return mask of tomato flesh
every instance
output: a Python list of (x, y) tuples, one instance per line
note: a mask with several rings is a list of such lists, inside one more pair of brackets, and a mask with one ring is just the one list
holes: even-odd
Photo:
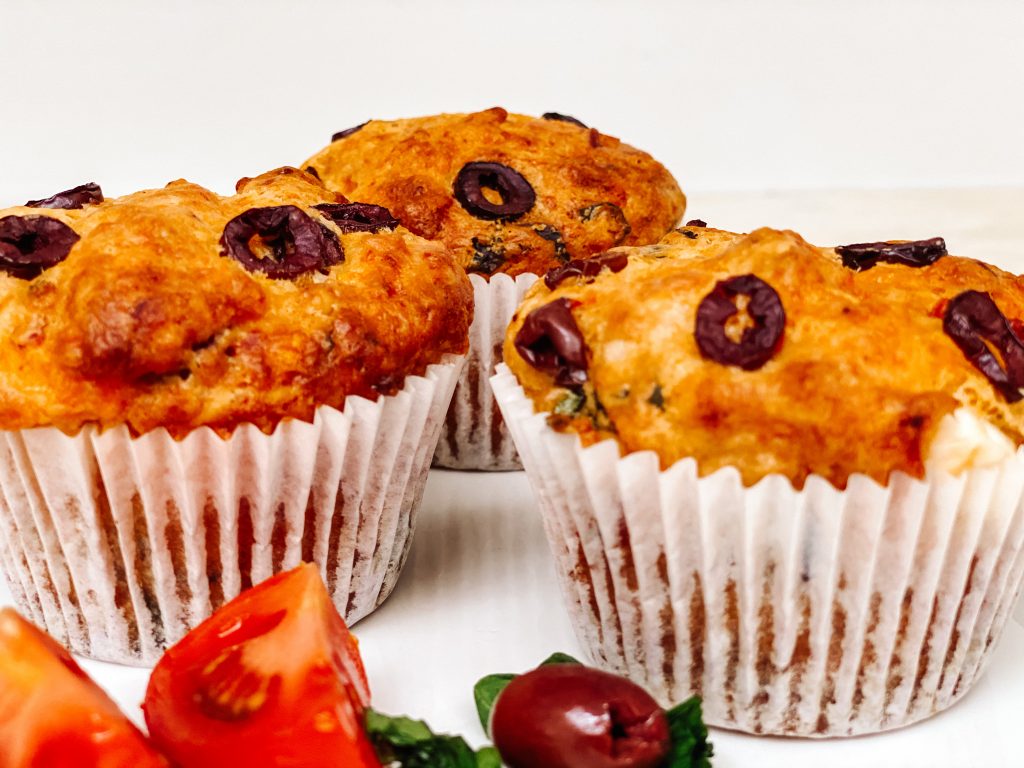
[(2, 609), (0, 613), (0, 768), (166, 768), (167, 764), (103, 691), (84, 673), (66, 650), (11, 609)]
[(226, 605), (167, 652), (153, 671), (143, 707), (153, 742), (181, 768), (287, 766), (291, 768), (380, 768), (363, 728), (365, 710), (369, 703), (369, 689), (356, 642), (335, 608), (315, 565), (305, 565), (267, 580)]

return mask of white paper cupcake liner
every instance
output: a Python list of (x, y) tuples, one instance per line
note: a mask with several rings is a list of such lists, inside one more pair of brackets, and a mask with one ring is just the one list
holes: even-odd
[(751, 732), (819, 737), (862, 734), (904, 726), (941, 711), (963, 696), (983, 671), (1019, 593), (1024, 569), (1024, 449), (996, 466), (952, 475), (935, 473), (922, 482), (896, 472), (884, 488), (865, 476), (853, 476), (844, 492), (814, 475), (799, 492), (782, 476), (771, 476), (748, 489), (732, 467), (700, 479), (695, 460), (682, 460), (663, 472), (653, 451), (622, 456), (612, 440), (583, 449), (577, 435), (555, 432), (503, 364), (491, 382), (536, 494), (578, 636), (597, 663), (642, 683), (666, 706), (696, 693), (703, 697), (705, 718), (711, 725)]
[(430, 461), (464, 357), (449, 356), (420, 375), (407, 377), (401, 392), (373, 400), (348, 396), (341, 411), (321, 405), (311, 423), (288, 418), (269, 435), (250, 424), (239, 426), (226, 440), (204, 426), (176, 441), (162, 428), (133, 439), (124, 426), (100, 432), (92, 426), (71, 437), (52, 427), (0, 432), (0, 561), (18, 605), (26, 615), (74, 651), (93, 658), (126, 663), (153, 663), (163, 650), (245, 588), (305, 561), (317, 562), (339, 609), (350, 624), (370, 613), (390, 594), (406, 557)]
[(522, 468), (513, 442), (492, 394), (489, 379), (502, 359), (502, 348), (508, 326), (525, 293), (539, 277), (529, 272), (512, 278), (504, 274), (495, 274), (488, 279), (478, 275), (469, 275), (474, 291), (474, 319), (470, 328), (470, 344), (467, 364), (458, 383), (446, 419), (434, 458), (434, 466), (451, 469), (496, 471), (517, 470)]

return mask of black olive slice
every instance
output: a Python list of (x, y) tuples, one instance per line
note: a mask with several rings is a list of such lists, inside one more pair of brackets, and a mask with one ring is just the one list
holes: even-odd
[[(997, 391), (1010, 403), (1019, 402), (1024, 396), (1024, 343), (1015, 332), (1005, 316), (988, 293), (969, 290), (959, 294), (948, 303), (943, 321), (943, 330), (957, 345), (966, 357), (990, 382)], [(1002, 357), (1001, 363), (988, 345), (997, 349)]]
[(400, 223), (387, 208), (376, 205), (361, 203), (333, 204), (317, 204), (313, 207), (318, 210), (327, 218), (336, 224), (343, 233), (358, 232), (377, 232), (383, 229), (394, 230)]
[(554, 374), (556, 386), (577, 387), (587, 381), (587, 346), (572, 314), (572, 304), (568, 299), (560, 298), (541, 307), (530, 313), (517, 333), (514, 342), (515, 348), (527, 363), (538, 370)]
[(60, 192), (46, 199), (28, 201), (24, 206), (36, 208), (59, 209), (82, 209), (85, 205), (103, 202), (104, 198), (100, 185), (91, 182)]
[(549, 270), (544, 277), (545, 284), (550, 290), (554, 290), (565, 280), (571, 277), (595, 278), (606, 266), (613, 273), (621, 272), (628, 264), (628, 257), (626, 253), (620, 252), (609, 252), (587, 259), (573, 260), (564, 265)]
[[(469, 162), (460, 170), (453, 184), (454, 197), (469, 213), (478, 218), (486, 220), (514, 220), (531, 210), (536, 200), (535, 190), (522, 175), (510, 167), (494, 162)], [(500, 197), (501, 203), (496, 203), (488, 200), (484, 193), (483, 189), (490, 189)]]
[(355, 133), (367, 125), (370, 121), (369, 120), (333, 134), (331, 139), (332, 143), (338, 140), (349, 136)]
[[(750, 371), (758, 369), (773, 357), (782, 339), (786, 318), (780, 297), (771, 286), (756, 276), (749, 273), (718, 282), (712, 292), (702, 300), (697, 310), (695, 332), (696, 342), (703, 356), (721, 364), (738, 367)], [(754, 324), (744, 329), (738, 342), (731, 339), (726, 331), (727, 321), (737, 313), (736, 298), (741, 294), (750, 298), (745, 310)]]
[[(329, 267), (344, 260), (343, 250), (334, 233), (294, 205), (249, 209), (227, 223), (220, 241), (224, 253), (238, 261), (249, 271), (261, 272), (274, 279), (289, 279), (314, 271), (326, 272)], [(257, 236), (272, 255), (260, 257), (253, 253), (250, 242)]]
[(888, 242), (862, 243), (835, 247), (835, 251), (841, 258), (845, 267), (856, 271), (863, 271), (871, 268), (880, 262), (916, 267), (923, 267), (931, 264), (947, 254), (946, 246), (943, 238), (938, 237), (925, 240), (898, 243)]
[(589, 128), (586, 124), (574, 117), (560, 113), (554, 112), (547, 112), (542, 115), (542, 119), (569, 123), (584, 128)]
[(0, 218), (0, 269), (15, 277), (27, 280), (33, 279), (43, 271), (63, 261), (80, 237), (72, 228), (57, 219), (44, 216), (12, 216)]

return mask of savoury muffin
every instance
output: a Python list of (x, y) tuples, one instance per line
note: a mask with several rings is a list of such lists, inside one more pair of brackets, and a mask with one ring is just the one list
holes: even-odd
[(541, 503), (580, 634), (597, 659), (648, 684), (666, 700), (703, 694), (710, 723), (754, 732), (823, 736), (865, 733), (906, 725), (946, 708), (966, 692), (981, 670), (1020, 589), (1024, 474), (1024, 280), (980, 262), (948, 255), (941, 239), (816, 248), (791, 232), (761, 229), (748, 236), (688, 225), (651, 247), (618, 249), (550, 272), (529, 294), (511, 323), (504, 352), (508, 367), (491, 381)]
[(373, 609), (389, 592), (405, 554), (414, 510), (468, 340), (472, 296), (468, 278), (444, 248), (403, 230), (384, 208), (349, 202), (305, 172), (283, 169), (238, 183), (237, 194), (226, 198), (184, 181), (108, 201), (91, 185), (0, 212), (0, 486), (0, 552), (15, 594), (30, 616), (78, 652), (115, 660), (148, 660), (239, 590), (303, 559), (316, 559), (350, 622)]
[(573, 259), (585, 258), (618, 245), (646, 244), (656, 241), (680, 220), (686, 201), (672, 175), (649, 155), (566, 116), (550, 113), (541, 118), (526, 117), (495, 108), (472, 114), (450, 114), (391, 121), (374, 120), (336, 134), (331, 144), (304, 163), (333, 190), (387, 206), (406, 227), (421, 236), (442, 241), (473, 277), (477, 313), (471, 332), (470, 360), (455, 395), (435, 461), (440, 466), (471, 469), (511, 469), (520, 466), (486, 382), (501, 357), (501, 344), (510, 315), (536, 276)]

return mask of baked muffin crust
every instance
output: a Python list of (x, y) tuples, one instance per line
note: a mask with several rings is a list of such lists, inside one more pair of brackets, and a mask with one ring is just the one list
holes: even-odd
[(468, 271), (484, 274), (540, 273), (572, 258), (584, 258), (614, 246), (654, 243), (681, 219), (686, 200), (670, 173), (648, 154), (592, 129), (562, 119), (529, 117), (496, 108), (470, 114), (448, 114), (390, 121), (375, 120), (336, 135), (337, 139), (302, 165), (315, 171), (328, 187), (354, 198), (387, 206), (410, 231), (445, 242)]
[[(74, 209), (11, 208), (0, 211), (0, 217), (47, 216), (66, 223), (79, 237), (64, 260), (28, 280), (0, 271), (0, 428), (7, 430), (52, 425), (72, 434), (87, 422), (107, 426), (124, 423), (137, 434), (162, 426), (178, 437), (203, 424), (224, 433), (247, 421), (268, 432), (285, 416), (309, 420), (318, 404), (341, 407), (347, 395), (377, 396), (400, 388), (406, 375), (417, 374), (446, 354), (465, 352), (473, 293), (465, 275), (440, 243), (431, 243), (402, 229), (347, 233), (314, 206), (348, 202), (312, 176), (290, 168), (239, 181), (235, 196), (224, 197), (185, 181)], [(294, 206), (316, 223), (312, 230), (342, 250), (344, 261), (289, 279), (275, 279), (228, 256), (221, 239), (228, 222), (253, 208)], [(256, 255), (270, 260), (273, 243), (255, 236), (248, 244)]]
[[(555, 428), (578, 433), (587, 446), (608, 437), (616, 439), (624, 452), (654, 450), (664, 469), (683, 457), (695, 457), (702, 476), (732, 465), (748, 485), (776, 472), (800, 487), (813, 472), (842, 488), (852, 473), (863, 473), (884, 484), (892, 470), (923, 477), (931, 443), (944, 416), (968, 406), (1019, 446), (1024, 440), (1024, 401), (1008, 399), (972, 362), (943, 327), (951, 300), (968, 291), (987, 292), (1020, 340), (1024, 308), (1024, 280), (973, 259), (945, 256), (921, 268), (880, 262), (860, 272), (845, 266), (834, 249), (812, 247), (793, 232), (762, 229), (745, 236), (701, 227), (683, 227), (652, 247), (615, 249), (601, 260), (625, 253), (629, 263), (617, 271), (607, 268), (592, 277), (569, 276), (551, 289), (541, 280), (530, 292), (510, 326), (504, 348), (505, 360), (539, 411), (550, 411)], [(699, 307), (723, 280), (753, 274), (777, 293), (785, 314), (784, 326), (766, 362), (751, 370), (717, 361), (704, 355), (694, 334)], [(536, 310), (565, 299), (586, 347), (586, 381), (579, 387), (557, 386), (553, 373), (528, 364), (515, 342), (528, 317)], [(740, 311), (725, 324), (725, 334), (736, 341), (753, 321), (739, 300)]]

